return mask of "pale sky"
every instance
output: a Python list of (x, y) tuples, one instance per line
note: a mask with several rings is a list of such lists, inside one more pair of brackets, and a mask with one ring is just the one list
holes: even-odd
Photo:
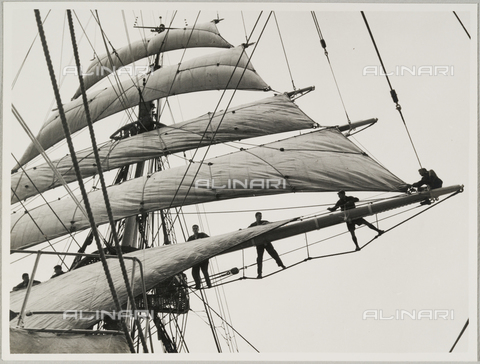
[[(132, 26), (137, 16), (139, 24), (157, 25), (159, 15), (165, 24), (170, 24), (174, 10), (178, 11), (172, 26), (193, 25), (199, 10), (198, 22), (206, 22), (218, 17), (225, 19), (217, 25), (221, 35), (235, 46), (245, 42), (245, 30), (249, 34), (260, 12), (264, 11), (252, 40), (258, 43), (251, 61), (261, 77), (277, 92), (292, 91), (292, 86), (274, 16), (270, 18), (262, 37), (257, 39), (270, 11), (274, 9), (295, 86), (299, 88), (315, 85), (316, 90), (298, 100), (299, 107), (320, 125), (344, 125), (346, 117), (310, 13), (315, 10), (345, 106), (351, 121), (379, 118), (376, 125), (354, 136), (352, 140), (394, 174), (409, 183), (419, 181), (419, 165), (401, 119), (391, 99), (386, 77), (374, 74), (379, 62), (360, 12), (364, 11), (395, 90), (422, 166), (436, 171), (446, 186), (464, 184), (464, 192), (386, 234), (359, 253), (309, 261), (262, 280), (239, 281), (206, 292), (211, 306), (219, 311), (217, 295), (225, 295), (231, 324), (263, 354), (259, 358), (280, 358), (294, 360), (354, 359), (474, 360), (476, 356), (476, 160), (476, 79), (476, 15), (474, 6), (454, 5), (270, 4), (266, 5), (204, 4), (92, 4), (79, 3), (71, 5), (99, 54), (104, 54), (103, 41), (90, 16), (89, 9), (97, 9), (106, 34), (115, 48), (127, 45), (126, 25), (131, 42), (143, 35)], [(6, 8), (5, 24), (4, 141), (10, 149), (5, 154), (7, 173), (14, 164), (10, 151), (19, 159), (30, 141), (10, 112), (10, 103), (14, 104), (35, 135), (52, 108), (53, 94), (39, 40), (35, 42), (12, 91), (11, 85), (37, 32), (32, 5), (27, 3)], [(254, 221), (254, 211), (263, 211), (263, 218), (270, 221), (322, 213), (337, 200), (336, 192), (319, 194), (308, 193), (234, 200), (184, 208), (187, 230), (196, 223), (210, 236), (244, 228)], [(351, 250), (354, 246), (345, 225), (341, 225), (273, 243), (287, 267), (300, 262), (307, 256), (306, 248), (287, 254), (294, 249), (325, 239), (330, 239), (310, 247), (310, 256)], [(44, 18), (49, 9), (54, 9), (45, 23), (45, 31), (56, 72), (73, 63), (69, 36), (62, 4), (36, 4)], [(186, 340), (191, 353), (216, 353), (209, 327), (204, 322), (203, 304), (192, 294), (192, 310), (187, 321)], [(214, 110), (220, 93), (216, 91), (170, 98), (170, 104), (177, 123)], [(20, 281), (21, 273), (31, 271), (33, 260), (10, 258), (4, 242), (4, 261), (15, 262), (4, 268), (4, 294)], [(447, 319), (365, 319), (365, 311), (389, 317), (400, 311), (417, 312), (421, 310), (450, 313)], [(126, 120), (120, 112), (95, 124), (96, 137), (103, 141)], [(212, 259), (210, 265), (217, 273), (242, 265), (242, 253), (236, 253)], [(386, 230), (420, 210), (404, 213), (394, 211), (378, 216), (380, 228)], [(76, 77), (67, 76), (61, 90), (63, 103), (68, 102), (78, 86)], [(236, 105), (273, 95), (259, 92), (238, 92), (231, 105)], [(57, 258), (43, 261), (37, 280), (47, 280), (51, 275)], [(81, 61), (85, 68), (94, 56), (90, 46), (84, 38), (80, 45)], [(240, 142), (210, 150), (208, 157), (231, 152), (246, 146)], [(357, 229), (358, 242), (363, 245), (374, 236), (373, 230)], [(468, 317), (470, 324), (452, 355), (448, 353)], [(246, 141), (247, 147), (286, 137), (293, 134)], [(276, 266), (265, 252), (264, 275), (276, 271)], [(348, 192), (361, 199), (384, 198), (385, 194)], [(255, 263), (256, 251), (245, 250), (245, 264)], [(239, 351), (248, 354), (254, 352), (237, 336)], [(176, 64), (179, 54), (165, 54), (165, 63)], [(456, 11), (471, 36), (471, 41), (452, 12)], [(169, 159), (172, 166), (185, 164), (183, 159), (173, 156)], [(194, 50), (186, 53), (185, 58), (210, 51)], [(254, 265), (245, 272), (250, 277), (257, 276)], [(46, 193), (51, 200), (65, 192)], [(68, 249), (65, 241), (57, 245), (58, 250)], [(76, 23), (77, 42), (83, 33)], [(87, 132), (76, 140), (83, 146)], [(178, 242), (183, 242), (182, 233), (177, 231)], [(65, 155), (65, 145), (57, 154)], [(43, 202), (37, 198), (30, 206)], [(366, 218), (375, 223), (376, 216)], [(195, 215), (198, 210), (209, 213)]]

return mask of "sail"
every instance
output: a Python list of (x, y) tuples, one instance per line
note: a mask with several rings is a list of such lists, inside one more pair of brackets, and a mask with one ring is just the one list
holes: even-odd
[[(235, 198), (298, 192), (320, 192), (344, 190), (367, 191), (406, 191), (407, 184), (377, 163), (336, 129), (324, 129), (203, 161), (201, 165), (195, 163), (189, 167), (177, 167), (155, 173), (151, 175), (130, 180), (119, 185), (109, 187), (108, 192), (114, 220), (160, 209)], [(22, 249), (47, 240), (89, 227), (88, 221), (71, 199), (67, 198), (28, 210), (28, 214), (11, 214), (11, 249)], [(102, 191), (95, 191), (88, 194), (96, 225), (108, 222)]]
[[(129, 79), (118, 85), (100, 90), (94, 90), (87, 93), (92, 123), (126, 109), (139, 105), (140, 101), (139, 89), (142, 89), (142, 102), (148, 102), (173, 95), (199, 91), (232, 89), (249, 90), (268, 90), (267, 84), (258, 76), (244, 51), (244, 46), (240, 46), (209, 55), (200, 57), (175, 65), (161, 68), (144, 77), (139, 77), (135, 80)], [(63, 128), (58, 110), (53, 113), (42, 127), (36, 138), (40, 144), (45, 150), (64, 139)], [(87, 125), (82, 99), (79, 98), (63, 106), (71, 134), (80, 130)], [(18, 163), (20, 167), (40, 154), (32, 142)], [(18, 169), (17, 165), (14, 170)]]
[(15, 354), (34, 354), (38, 353), (47, 354), (58, 354), (63, 353), (67, 354), (76, 353), (131, 353), (124, 335), (104, 335), (100, 334), (92, 335), (66, 333), (62, 334), (47, 332), (38, 332), (21, 329), (10, 328), (10, 353)]
[[(231, 48), (234, 47), (222, 37), (220, 35), (216, 25), (216, 20), (206, 23), (198, 24), (193, 27), (187, 27), (179, 29), (168, 29), (152, 38), (139, 40), (117, 50), (111, 53), (109, 58), (108, 54), (101, 55), (90, 64), (84, 76), (84, 83), (87, 90), (95, 84), (115, 71), (138, 60), (164, 52), (181, 49), (203, 47)], [(75, 99), (81, 95), (81, 91), (79, 87), (72, 98)]]
[[(229, 109), (226, 113), (220, 111), (214, 116), (210, 113), (194, 119), (120, 140), (110, 141), (99, 146), (99, 153), (103, 171), (107, 171), (112, 169), (177, 152), (183, 151), (213, 144), (289, 131), (311, 128), (317, 125), (295, 105), (287, 96), (282, 94)], [(51, 168), (47, 164), (43, 164), (14, 174), (10, 177), (12, 190), (11, 203), (14, 203), (60, 185)], [(91, 148), (76, 153), (81, 173), (84, 178), (91, 176), (98, 173), (93, 152)], [(76, 179), (70, 156), (69, 155), (52, 162), (66, 181), (71, 182)]]
[[(79, 317), (79, 311), (113, 311), (115, 308), (108, 284), (105, 278), (102, 264), (98, 262), (69, 272), (32, 287), (26, 309), (32, 312), (39, 311), (56, 311), (60, 313), (66, 312), (65, 316), (61, 314), (35, 314), (24, 317), (25, 328), (76, 329), (88, 328), (98, 321), (97, 317), (90, 318), (86, 313)], [(292, 220), (286, 220), (252, 228), (188, 242), (135, 251), (124, 255), (124, 257), (137, 257), (142, 263), (146, 289), (148, 290), (164, 280), (184, 271), (192, 266), (279, 227)], [(122, 306), (127, 302), (127, 294), (120, 267), (117, 259), (107, 259), (108, 265), (119, 301)], [(25, 291), (13, 291), (10, 296), (10, 310), (18, 313), (21, 309), (25, 295)], [(134, 297), (142, 294), (142, 286), (138, 269), (139, 264), (136, 264), (135, 280), (132, 286)], [(132, 260), (124, 259), (129, 277), (131, 277)], [(16, 319), (10, 322), (11, 328), (16, 325)]]

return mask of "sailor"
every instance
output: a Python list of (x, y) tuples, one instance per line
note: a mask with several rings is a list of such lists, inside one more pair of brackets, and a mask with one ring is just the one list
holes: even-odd
[[(27, 288), (29, 283), (29, 277), (28, 273), (23, 273), (22, 275), (22, 279), (23, 281), (14, 287), (12, 288), (14, 289), (11, 290), (16, 291)], [(41, 283), (40, 281), (34, 280), (32, 284), (33, 285), (37, 285)]]
[[(434, 190), (432, 189), (442, 188), (443, 182), (436, 174), (433, 170), (428, 170), (424, 168), (417, 170), (422, 177), (421, 180), (409, 186), (410, 187), (417, 187), (419, 192), (423, 191)], [(430, 205), (431, 203), (430, 199), (426, 199), (419, 204), (424, 205)], [(426, 185), (426, 187), (422, 188), (423, 185)]]
[[(276, 262), (279, 267), (286, 269), (286, 268), (278, 254), (274, 248), (271, 242), (267, 241), (262, 244), (256, 245), (257, 255), (257, 278), (262, 278), (263, 254), (266, 249), (269, 254)], [(258, 211), (255, 215), (256, 221), (252, 223), (249, 227), (253, 227), (255, 226), (268, 224), (269, 222), (265, 220), (262, 220), (262, 213)]]
[(54, 265), (54, 275), (51, 276), (51, 278), (54, 278), (65, 273), (64, 271), (63, 273), (62, 267), (60, 265), (56, 265), (55, 267)]
[[(383, 235), (384, 231), (377, 228), (363, 218), (358, 218), (353, 220), (347, 220), (346, 224), (351, 234), (353, 242), (355, 243), (356, 249), (354, 250), (359, 251), (360, 249), (355, 233), (355, 225), (365, 225), (369, 227), (369, 228), (378, 232), (378, 236)], [(339, 208), (343, 211), (355, 208), (355, 202), (359, 202), (358, 198), (351, 196), (346, 196), (344, 189), (338, 192), (339, 199), (335, 206), (327, 208), (332, 212)]]
[[(212, 287), (208, 271), (209, 260), (207, 259), (197, 264), (192, 267), (192, 275), (195, 281), (195, 288), (200, 290), (201, 286), (200, 269), (202, 270), (204, 277), (208, 287), (210, 288)], [(192, 241), (198, 239), (210, 237), (208, 235), (202, 232), (199, 232), (199, 228), (196, 224), (192, 226), (193, 234), (189, 237), (187, 241)]]

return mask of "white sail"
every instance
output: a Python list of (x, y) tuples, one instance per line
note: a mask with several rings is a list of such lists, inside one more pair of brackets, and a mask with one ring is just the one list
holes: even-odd
[[(130, 164), (162, 156), (203, 146), (236, 140), (314, 127), (315, 123), (306, 115), (285, 95), (278, 95), (266, 99), (232, 108), (225, 113), (219, 110), (213, 118), (210, 113), (197, 118), (120, 140), (108, 142), (98, 146), (103, 172)], [(55, 187), (60, 184), (51, 168), (46, 163), (11, 175), (11, 185), (12, 189), (11, 204)], [(76, 153), (83, 179), (98, 173), (93, 152), (91, 148)], [(67, 183), (77, 180), (70, 156), (68, 155), (53, 162), (56, 167)]]
[(131, 353), (124, 335), (104, 335), (100, 334), (94, 335), (87, 335), (79, 333), (75, 334), (69, 333), (62, 335), (50, 332), (39, 332), (26, 330), (22, 329), (10, 328), (10, 353), (15, 354), (55, 354), (86, 353)]
[[(101, 55), (90, 64), (84, 76), (84, 80), (85, 88), (88, 89), (113, 72), (138, 60), (164, 52), (180, 49), (202, 47), (231, 48), (233, 46), (220, 36), (215, 20), (213, 21), (179, 29), (168, 29), (152, 38), (139, 40), (108, 54)], [(81, 95), (81, 91), (79, 87), (72, 98), (75, 99)]]
[[(374, 161), (336, 129), (325, 129), (207, 160), (202, 165), (194, 164), (189, 167), (177, 167), (155, 173), (150, 176), (141, 177), (107, 188), (114, 220), (156, 210), (199, 203), (243, 197), (299, 192), (319, 192), (344, 190), (367, 191), (405, 191), (407, 184)], [(71, 199), (67, 198), (31, 209), (27, 214), (11, 214), (11, 249), (22, 249), (37, 243), (89, 227), (88, 221)], [(96, 224), (102, 224), (109, 221), (101, 190), (89, 193), (89, 198)]]
[[(88, 328), (100, 319), (94, 315), (93, 319), (88, 319), (89, 315), (85, 313), (81, 319), (78, 315), (81, 311), (114, 311), (115, 307), (108, 284), (105, 278), (102, 264), (98, 262), (72, 271), (32, 287), (26, 308), (29, 311), (55, 311), (60, 314), (35, 314), (25, 317), (24, 328), (75, 329)], [(279, 227), (292, 220), (282, 221), (212, 237), (176, 244), (141, 250), (123, 255), (138, 258), (142, 264), (146, 290), (150, 289), (159, 283), (203, 261)], [(117, 259), (107, 259), (108, 265), (119, 301), (122, 306), (127, 302), (127, 294), (120, 267)], [(11, 292), (10, 298), (10, 309), (16, 313), (20, 312), (25, 295), (25, 290)], [(141, 294), (143, 288), (138, 270), (138, 264), (136, 264), (135, 280), (132, 285), (133, 295), (137, 296)], [(132, 260), (124, 259), (130, 278), (132, 269)], [(18, 318), (10, 322), (10, 327), (16, 327)]]
[[(258, 76), (244, 51), (243, 45), (234, 48), (186, 61), (180, 64), (161, 68), (149, 75), (133, 80), (129, 79), (116, 86), (93, 91), (87, 93), (92, 123), (123, 110), (139, 105), (140, 101), (146, 102), (179, 94), (199, 91), (232, 89), (249, 90), (268, 90), (267, 84)], [(58, 110), (53, 113), (42, 127), (36, 138), (45, 150), (64, 139), (63, 128)], [(82, 99), (78, 98), (64, 106), (65, 114), (71, 133), (81, 130), (87, 125)], [(21, 166), (40, 154), (32, 142), (18, 163)], [(140, 100), (139, 88), (142, 92), (142, 100)], [(18, 169), (17, 165), (14, 170)]]

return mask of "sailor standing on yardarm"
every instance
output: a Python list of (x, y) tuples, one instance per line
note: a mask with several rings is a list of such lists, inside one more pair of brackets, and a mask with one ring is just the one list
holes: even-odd
[[(275, 260), (278, 266), (284, 269), (286, 269), (281, 259), (276, 251), (273, 246), (271, 242), (266, 242), (256, 246), (257, 254), (257, 278), (262, 278), (263, 256), (265, 249), (269, 253), (271, 257)], [(255, 215), (256, 221), (252, 223), (249, 227), (252, 227), (260, 225), (264, 225), (270, 222), (262, 219), (262, 213), (258, 211)]]
[[(338, 192), (339, 199), (335, 205), (335, 206), (327, 208), (328, 210), (332, 212), (339, 208), (343, 211), (355, 208), (355, 203), (359, 201), (359, 199), (355, 197), (351, 196), (346, 196), (346, 192), (342, 190)], [(378, 236), (384, 233), (384, 231), (377, 228), (363, 218), (358, 218), (353, 220), (347, 220), (346, 224), (351, 234), (353, 242), (354, 242), (356, 247), (355, 251), (359, 251), (360, 249), (355, 233), (355, 225), (365, 225), (369, 227), (369, 228), (378, 232)]]
[[(195, 288), (200, 290), (201, 286), (200, 269), (202, 270), (204, 277), (208, 287), (211, 288), (211, 283), (208, 271), (209, 259), (207, 259), (197, 264), (192, 267), (192, 275), (194, 279), (195, 283)], [(192, 241), (198, 239), (210, 237), (208, 235), (202, 232), (199, 232), (199, 228), (196, 224), (192, 226), (192, 228), (194, 234), (189, 237), (187, 241)]]

